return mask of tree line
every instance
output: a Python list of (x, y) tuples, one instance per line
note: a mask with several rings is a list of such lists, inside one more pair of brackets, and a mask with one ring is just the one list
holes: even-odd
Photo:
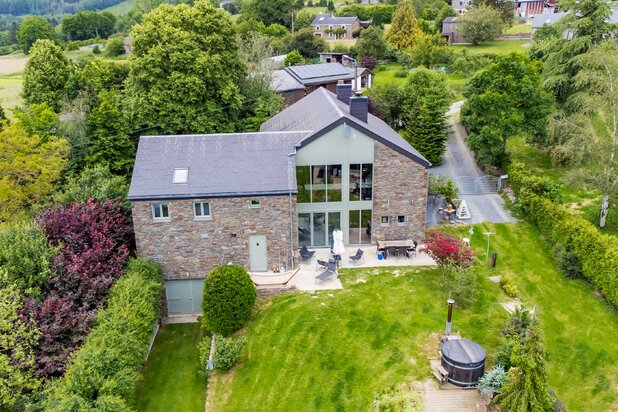
[(53, 15), (72, 14), (86, 10), (98, 10), (113, 6), (124, 0), (64, 0), (60, 1), (54, 0), (0, 0), (0, 14), (4, 14), (16, 16), (33, 15)]

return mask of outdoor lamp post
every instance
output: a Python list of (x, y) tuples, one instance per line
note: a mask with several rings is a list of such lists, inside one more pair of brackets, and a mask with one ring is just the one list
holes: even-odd
[(451, 332), (452, 324), (452, 315), (453, 305), (455, 302), (454, 300), (449, 298), (447, 301), (448, 305), (448, 312), (447, 316), (446, 329), (445, 333), (447, 337), (450, 336)]

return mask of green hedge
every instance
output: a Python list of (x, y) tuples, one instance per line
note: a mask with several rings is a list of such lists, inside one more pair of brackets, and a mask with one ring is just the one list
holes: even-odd
[(82, 346), (73, 356), (64, 377), (50, 387), (45, 407), (46, 411), (90, 410), (99, 411), (129, 411), (126, 400), (131, 397), (142, 366), (151, 336), (152, 326), (158, 319), (160, 312), (161, 295), (163, 290), (160, 267), (156, 264), (140, 259), (133, 259), (128, 264), (126, 272), (112, 287), (109, 295), (107, 308), (100, 311), (97, 317), (96, 325)]
[(524, 211), (551, 243), (561, 245), (568, 251), (574, 253), (581, 264), (583, 276), (611, 302), (614, 306), (618, 307), (618, 238), (601, 233), (599, 229), (587, 220), (573, 215), (561, 204), (556, 201), (553, 195), (557, 192), (546, 179), (535, 176), (520, 163), (515, 163), (510, 166), (508, 171), (510, 183)]

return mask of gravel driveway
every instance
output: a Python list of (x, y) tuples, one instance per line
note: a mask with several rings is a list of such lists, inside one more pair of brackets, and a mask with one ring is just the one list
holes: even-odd
[[(453, 103), (447, 113), (451, 131), (447, 145), (447, 150), (444, 156), (442, 165), (430, 168), (429, 173), (435, 175), (443, 175), (453, 179), (464, 176), (479, 177), (484, 175), (476, 165), (473, 155), (464, 142), (466, 134), (465, 129), (460, 124), (455, 122), (458, 117), (463, 101)], [(501, 196), (496, 193), (486, 194), (460, 194), (460, 199), (465, 199), (471, 214), (471, 223), (487, 222), (498, 223), (515, 222), (516, 220), (504, 207), (504, 201)], [(429, 199), (427, 211), (427, 223), (431, 226), (437, 225), (438, 221), (437, 206)], [(458, 187), (460, 182), (454, 181)]]

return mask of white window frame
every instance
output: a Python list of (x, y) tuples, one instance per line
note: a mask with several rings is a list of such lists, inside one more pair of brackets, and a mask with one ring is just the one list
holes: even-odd
[[(251, 199), (249, 202), (249, 208), (256, 209), (261, 208), (260, 200), (258, 199)], [(258, 203), (253, 203), (256, 202)]]
[(317, 26), (315, 26), (316, 31), (320, 31), (320, 26), (315, 25)]
[[(212, 216), (211, 206), (210, 202), (204, 201), (196, 201), (194, 202), (193, 203), (193, 210), (194, 220), (211, 220)], [(208, 213), (207, 215), (201, 214), (203, 215), (197, 215), (196, 210), (196, 205), (198, 205), (199, 203), (201, 211), (203, 214), (205, 204), (208, 205)]]
[(383, 226), (388, 226), (390, 223), (390, 217), (388, 216), (381, 216), (380, 219), (380, 225)]
[[(174, 184), (187, 184), (189, 176), (188, 177), (189, 172), (189, 168), (175, 168), (174, 170), (172, 182)], [(175, 178), (179, 178), (178, 182)]]
[[(169, 203), (165, 202), (157, 202), (151, 204), (151, 208), (152, 220), (155, 221), (170, 221), (170, 216)], [(156, 208), (159, 207), (161, 216), (157, 217), (156, 214)], [(167, 216), (163, 216), (163, 210), (164, 206), (167, 211)]]

